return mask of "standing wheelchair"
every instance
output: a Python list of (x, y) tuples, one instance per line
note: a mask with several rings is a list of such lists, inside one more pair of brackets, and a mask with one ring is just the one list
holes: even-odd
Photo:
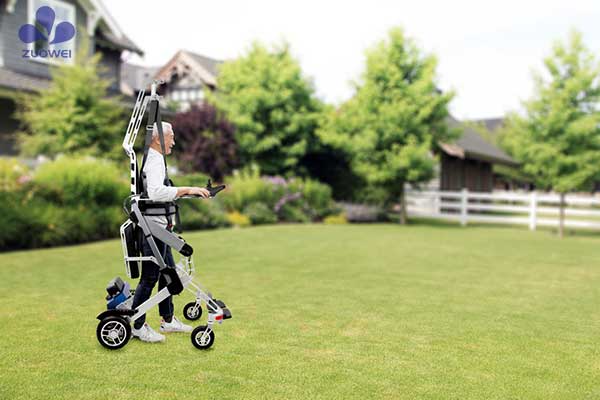
[[(168, 218), (178, 217), (178, 207), (175, 201), (163, 203), (153, 202), (147, 196), (145, 188), (145, 178), (139, 171), (143, 169), (151, 141), (153, 129), (156, 123), (164, 155), (164, 140), (157, 88), (161, 82), (155, 81), (151, 87), (151, 94), (147, 97), (144, 91), (139, 92), (122, 146), (130, 159), (131, 181), (131, 193), (125, 201), (124, 209), (129, 218), (119, 227), (127, 277), (137, 279), (140, 275), (142, 262), (152, 262), (158, 265), (166, 286), (137, 307), (132, 308), (134, 291), (127, 282), (118, 277), (110, 281), (106, 289), (107, 309), (97, 316), (98, 322), (96, 333), (99, 343), (106, 348), (113, 350), (123, 348), (130, 341), (132, 324), (149, 310), (171, 295), (177, 295), (186, 290), (194, 295), (194, 300), (186, 304), (183, 309), (183, 315), (187, 320), (195, 321), (201, 318), (204, 306), (208, 314), (206, 325), (197, 326), (191, 333), (191, 342), (197, 349), (208, 349), (213, 345), (215, 338), (213, 327), (215, 323), (220, 323), (232, 317), (230, 310), (223, 301), (216, 299), (198, 282), (194, 280), (195, 270), (192, 257), (193, 249), (183, 238), (153, 220), (152, 216), (164, 216)], [(136, 154), (133, 147), (146, 110), (149, 109), (146, 130), (146, 134), (142, 167), (138, 169)], [(180, 253), (181, 257), (175, 266), (167, 265), (155, 241), (160, 241)], [(225, 188), (225, 185), (213, 186), (210, 179), (206, 187), (212, 198)], [(145, 239), (152, 250), (152, 255), (146, 256), (142, 255), (142, 244)], [(166, 184), (172, 185), (166, 172)], [(183, 196), (189, 198), (195, 196)]]

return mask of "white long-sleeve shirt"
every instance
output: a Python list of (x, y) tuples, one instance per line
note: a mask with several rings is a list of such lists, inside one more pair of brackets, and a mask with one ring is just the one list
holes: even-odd
[[(143, 170), (146, 176), (147, 193), (150, 200), (157, 202), (168, 202), (176, 199), (178, 188), (170, 186), (166, 186), (164, 183), (165, 177), (165, 165), (163, 155), (152, 148), (149, 148), (148, 156), (145, 164)], [(166, 227), (168, 223), (166, 216), (148, 216), (148, 218)], [(174, 215), (172, 218), (174, 223)]]

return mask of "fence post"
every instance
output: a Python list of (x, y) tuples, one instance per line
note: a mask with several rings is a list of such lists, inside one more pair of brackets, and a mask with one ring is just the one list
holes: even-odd
[(530, 201), (529, 222), (529, 228), (532, 232), (536, 230), (537, 218), (537, 192), (533, 190), (530, 194)]
[(463, 188), (461, 192), (461, 216), (460, 221), (462, 226), (466, 226), (467, 224), (467, 217), (468, 209), (467, 211), (468, 197), (468, 190), (467, 188)]

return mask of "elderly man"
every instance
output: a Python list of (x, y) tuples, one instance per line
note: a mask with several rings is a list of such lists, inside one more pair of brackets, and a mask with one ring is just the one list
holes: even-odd
[[(165, 168), (164, 157), (170, 153), (175, 142), (174, 134), (171, 124), (162, 121), (165, 151), (163, 156), (157, 125), (154, 125), (152, 140), (142, 173), (146, 175), (146, 188), (149, 199), (156, 202), (169, 202), (185, 195), (195, 195), (207, 198), (211, 195), (207, 189), (198, 187), (174, 187), (165, 185)], [(149, 298), (154, 287), (158, 281), (160, 290), (166, 286), (166, 282), (159, 272), (159, 266), (151, 261), (142, 262), (142, 270), (140, 280), (135, 292), (133, 303), (133, 308), (137, 307)], [(159, 304), (159, 313), (162, 318), (160, 325), (160, 332), (192, 332), (192, 327), (181, 322), (174, 315), (172, 296), (170, 296)], [(145, 321), (145, 315), (135, 321), (132, 331), (132, 335), (145, 342), (160, 342), (165, 340), (165, 336), (153, 330)], [(170, 247), (155, 238), (156, 244), (164, 259), (166, 264), (170, 266), (175, 266)], [(172, 228), (166, 216), (147, 216), (167, 229)], [(149, 243), (144, 239), (142, 250), (143, 256), (153, 256)]]

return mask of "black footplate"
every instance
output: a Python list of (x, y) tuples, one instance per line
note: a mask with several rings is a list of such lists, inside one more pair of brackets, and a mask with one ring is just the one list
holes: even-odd
[[(216, 303), (223, 311), (223, 319), (228, 319), (232, 318), (232, 316), (231, 312), (227, 307), (225, 303), (221, 300), (216, 299), (212, 299), (212, 301)], [(210, 313), (215, 313), (216, 311), (208, 302), (207, 304), (207, 308)]]
[(232, 318), (232, 315), (229, 309), (225, 308), (223, 308), (224, 315), (223, 316), (223, 320)]
[(226, 308), (227, 307), (223, 301), (217, 299), (213, 300), (216, 302), (218, 306), (222, 308)]

